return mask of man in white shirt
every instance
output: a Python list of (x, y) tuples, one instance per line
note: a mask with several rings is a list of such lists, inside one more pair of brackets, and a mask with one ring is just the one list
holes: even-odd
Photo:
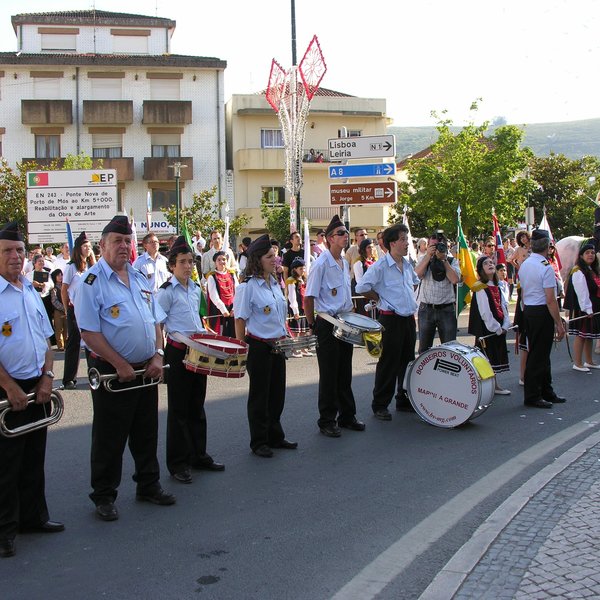
[[(202, 255), (202, 275), (206, 276), (209, 272), (213, 271), (215, 267), (213, 257), (216, 252), (223, 250), (223, 238), (221, 233), (217, 230), (213, 230), (210, 235), (210, 242), (211, 248)], [(229, 269), (238, 270), (237, 262), (230, 248), (227, 248), (226, 252), (227, 258), (227, 268)]]
[(154, 233), (149, 233), (143, 238), (142, 243), (145, 253), (134, 262), (133, 267), (138, 270), (147, 278), (149, 288), (152, 292), (156, 293), (162, 284), (168, 280), (170, 276), (167, 265), (167, 259), (159, 253), (159, 241), (157, 237)]
[(64, 274), (66, 270), (67, 265), (71, 259), (70, 255), (69, 246), (66, 241), (61, 247), (60, 253), (55, 257), (54, 264), (54, 269), (60, 269)]

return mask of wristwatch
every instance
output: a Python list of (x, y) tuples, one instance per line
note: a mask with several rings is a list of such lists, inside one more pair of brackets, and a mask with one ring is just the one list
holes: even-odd
[(48, 371), (44, 371), (43, 375), (47, 376), (48, 377), (53, 380), (55, 377), (55, 375), (52, 370), (46, 370)]
[(155, 352), (155, 354), (157, 354), (162, 357), (164, 357), (164, 350), (162, 349), (156, 349)]

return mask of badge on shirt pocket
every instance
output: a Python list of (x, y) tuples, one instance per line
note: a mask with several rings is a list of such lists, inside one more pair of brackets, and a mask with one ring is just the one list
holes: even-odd
[(2, 335), (5, 337), (10, 337), (12, 334), (12, 324), (7, 321), (3, 323), (2, 328)]
[(114, 318), (115, 319), (119, 317), (120, 313), (120, 307), (117, 305), (115, 305), (110, 308), (110, 313), (113, 319)]
[(332, 296), (337, 296), (337, 288), (332, 288), (331, 291)]
[(263, 310), (264, 314), (268, 314), (267, 315), (271, 313), (271, 307), (269, 306), (265, 306)]
[(140, 290), (142, 297), (145, 301), (148, 306), (150, 307), (152, 302), (152, 292), (147, 290)]

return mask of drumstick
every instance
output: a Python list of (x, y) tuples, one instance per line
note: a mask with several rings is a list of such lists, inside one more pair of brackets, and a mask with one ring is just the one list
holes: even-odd
[[(482, 341), (488, 338), (494, 337), (498, 335), (495, 333), (493, 333), (479, 338), (478, 337), (479, 341)], [(510, 327), (505, 331), (513, 330), (514, 329), (518, 329), (518, 325), (514, 325)]]
[(583, 319), (588, 318), (595, 316), (600, 315), (600, 311), (590, 314), (582, 315), (582, 316), (574, 318), (570, 318), (568, 321), (568, 325), (569, 324), (572, 322)]

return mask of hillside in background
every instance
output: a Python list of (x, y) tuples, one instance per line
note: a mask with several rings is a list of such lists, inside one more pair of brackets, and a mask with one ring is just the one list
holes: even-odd
[[(585, 155), (594, 155), (600, 157), (600, 119), (592, 119), (579, 121), (522, 125), (525, 131), (524, 146), (529, 146), (537, 156), (546, 156), (553, 152), (557, 154), (563, 154), (572, 159), (579, 158)], [(437, 131), (435, 127), (388, 127), (388, 133), (396, 135), (396, 157), (400, 159), (424, 149), (436, 141), (437, 137)], [(457, 132), (461, 128), (454, 128)]]

